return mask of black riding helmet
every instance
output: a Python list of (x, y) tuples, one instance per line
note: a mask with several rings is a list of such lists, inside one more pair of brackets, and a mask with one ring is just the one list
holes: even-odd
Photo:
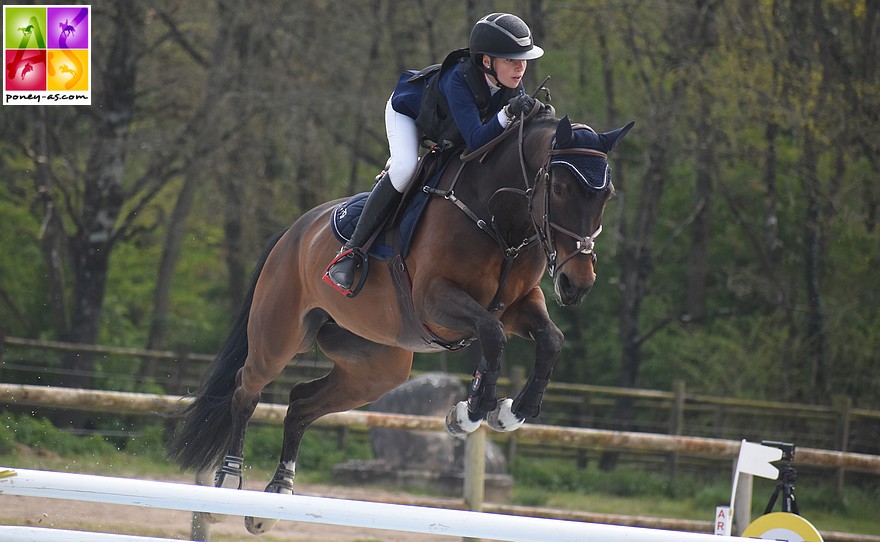
[(528, 26), (517, 16), (505, 13), (492, 13), (479, 20), (472, 29), (469, 42), (469, 50), (480, 70), (495, 76), (494, 64), (487, 69), (482, 64), (482, 55), (515, 60), (530, 60), (540, 58), (543, 54), (543, 49), (533, 44), (531, 32)]

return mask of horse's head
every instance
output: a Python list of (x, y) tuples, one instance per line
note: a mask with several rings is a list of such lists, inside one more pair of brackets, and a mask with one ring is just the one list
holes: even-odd
[(611, 132), (599, 134), (585, 125), (572, 125), (567, 116), (559, 121), (546, 165), (539, 174), (532, 207), (532, 217), (540, 234), (548, 260), (548, 271), (554, 282), (554, 290), (558, 302), (563, 305), (575, 305), (580, 304), (595, 282), (596, 254), (594, 250), (594, 241), (602, 231), (601, 222), (605, 206), (614, 191), (611, 179), (611, 169), (606, 156), (632, 127), (634, 122)]

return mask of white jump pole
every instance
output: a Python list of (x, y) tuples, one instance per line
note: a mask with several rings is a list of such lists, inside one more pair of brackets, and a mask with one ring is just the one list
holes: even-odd
[(123, 535), (104, 533), (77, 531), (38, 527), (12, 526), (0, 526), (0, 541), (31, 542), (176, 542), (172, 539)]
[[(714, 535), (526, 517), (328, 498), (288, 495), (111, 477), (19, 469), (14, 469), (15, 475), (0, 479), (0, 494), (52, 498), (265, 518), (376, 529), (520, 542), (573, 542), (587, 540), (594, 542), (713, 542), (719, 540)], [(729, 540), (748, 540), (730, 536)]]

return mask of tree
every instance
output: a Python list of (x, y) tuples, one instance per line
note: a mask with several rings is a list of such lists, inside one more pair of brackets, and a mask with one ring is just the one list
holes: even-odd
[[(236, 124), (242, 120), (241, 109), (229, 106), (228, 96), (236, 81), (244, 76), (242, 62), (236, 62), (232, 50), (236, 43), (233, 36), (242, 33), (240, 18), (253, 10), (247, 10), (242, 2), (219, 0), (216, 5), (219, 23), (209, 55), (197, 50), (197, 45), (191, 43), (179, 29), (172, 14), (158, 7), (159, 16), (169, 29), (171, 37), (196, 65), (207, 70), (205, 89), (202, 100), (180, 140), (180, 144), (195, 142), (197, 148), (187, 153), (192, 157), (184, 161), (181, 186), (168, 222), (153, 297), (153, 311), (146, 348), (159, 350), (167, 348), (169, 317), (171, 309), (171, 289), (177, 262), (180, 258), (187, 219), (192, 209), (199, 188), (211, 182), (206, 174), (218, 147), (229, 137)], [(147, 363), (141, 373), (148, 378), (154, 378), (155, 364)], [(242, 274), (236, 274), (237, 279), (244, 281)]]
[[(60, 334), (63, 340), (88, 344), (96, 342), (99, 330), (110, 256), (115, 246), (132, 232), (133, 213), (123, 214), (124, 206), (130, 205), (124, 185), (125, 161), (129, 142), (131, 123), (135, 113), (137, 61), (143, 51), (144, 10), (140, 4), (121, 1), (112, 3), (107, 27), (113, 29), (105, 63), (93, 71), (101, 83), (91, 110), (94, 115), (90, 129), (90, 138), (93, 142), (80, 187), (81, 207), (69, 209), (75, 231), (65, 232), (72, 270), (72, 299), (70, 326)], [(93, 359), (91, 355), (65, 354), (61, 366), (71, 372), (65, 383), (68, 387), (92, 387), (91, 370)], [(135, 210), (149, 201), (154, 186), (144, 186)], [(55, 191), (46, 202), (46, 208), (60, 206)], [(69, 198), (72, 194), (59, 186), (60, 192)], [(153, 180), (144, 178), (143, 185), (153, 184)]]

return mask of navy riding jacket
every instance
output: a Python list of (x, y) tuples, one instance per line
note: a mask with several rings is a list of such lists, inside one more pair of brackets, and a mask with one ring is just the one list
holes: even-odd
[[(454, 121), (468, 148), (476, 150), (502, 133), (504, 129), (498, 121), (496, 116), (506, 103), (502, 103), (502, 97), (507, 93), (500, 91), (495, 92), (490, 99), (487, 109), (487, 121), (484, 125), (480, 115), (473, 92), (466, 81), (462, 72), (465, 63), (459, 62), (452, 68), (431, 77), (441, 77), (438, 88), (447, 101)], [(392, 107), (396, 112), (406, 115), (414, 119), (418, 116), (425, 85), (407, 83), (415, 72), (404, 72), (398, 82), (391, 99)], [(483, 81), (489, 89), (484, 76)]]

